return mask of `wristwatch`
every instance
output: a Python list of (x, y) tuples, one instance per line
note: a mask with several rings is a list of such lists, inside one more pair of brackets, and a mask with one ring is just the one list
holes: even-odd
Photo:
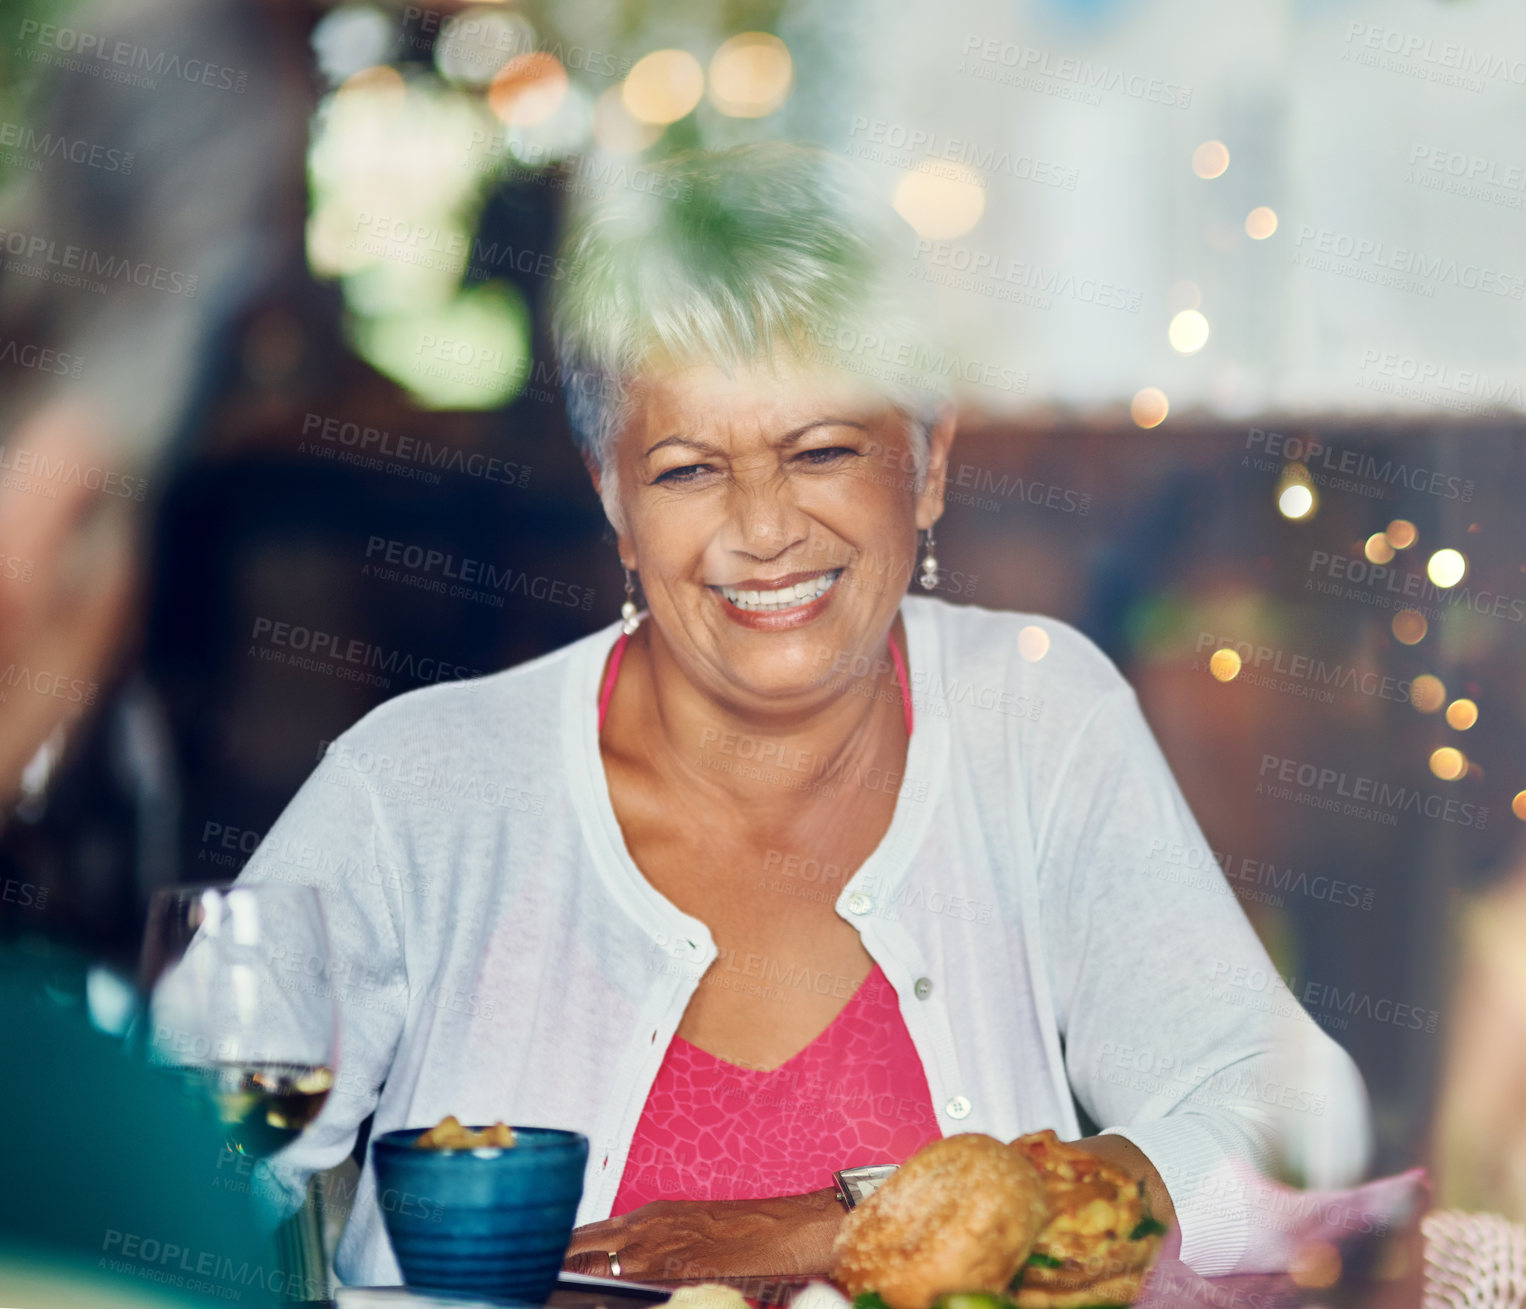
[(849, 1212), (872, 1193), (897, 1170), (898, 1165), (874, 1165), (856, 1167), (835, 1171), (833, 1175), (836, 1186), (836, 1197)]

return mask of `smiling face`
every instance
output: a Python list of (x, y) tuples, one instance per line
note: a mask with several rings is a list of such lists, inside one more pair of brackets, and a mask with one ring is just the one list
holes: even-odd
[(729, 372), (710, 364), (651, 370), (642, 378), (613, 452), (623, 563), (638, 573), (658, 639), (695, 686), (740, 710), (800, 711), (831, 694), (838, 655), (878, 657), (915, 566), (918, 534), (941, 514), (944, 468), (954, 425), (951, 413), (933, 429), (925, 486), (917, 491), (911, 421), (851, 375), (818, 369), (785, 355), (768, 364)]

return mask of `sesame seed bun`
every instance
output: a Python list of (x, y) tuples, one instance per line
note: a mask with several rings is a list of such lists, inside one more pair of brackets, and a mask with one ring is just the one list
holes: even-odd
[(1038, 1171), (1023, 1153), (990, 1136), (969, 1132), (934, 1142), (917, 1153), (846, 1218), (834, 1245), (833, 1275), (850, 1297), (873, 1289), (894, 1309), (926, 1309), (942, 1294), (965, 1291), (1004, 1292), (1031, 1250), (1035, 1237), (1051, 1216)]

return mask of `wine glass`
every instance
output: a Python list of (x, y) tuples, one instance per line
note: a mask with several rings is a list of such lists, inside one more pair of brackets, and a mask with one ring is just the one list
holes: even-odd
[(158, 891), (151, 902), (142, 955), (141, 983), (146, 999), (142, 1044), (150, 1061), (182, 1072), (190, 1089), (209, 1094), (224, 1125), (230, 1150), (262, 1158), (288, 1145), (318, 1116), (334, 1084), (338, 1031), (331, 956), (319, 897), (313, 888), (291, 883), (175, 885)]

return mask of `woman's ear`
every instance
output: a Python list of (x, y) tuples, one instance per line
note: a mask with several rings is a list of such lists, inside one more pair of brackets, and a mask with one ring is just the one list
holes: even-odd
[(949, 456), (957, 425), (957, 409), (951, 402), (942, 407), (929, 434), (929, 447), (927, 471), (916, 507), (916, 522), (919, 530), (928, 530), (942, 516)]

